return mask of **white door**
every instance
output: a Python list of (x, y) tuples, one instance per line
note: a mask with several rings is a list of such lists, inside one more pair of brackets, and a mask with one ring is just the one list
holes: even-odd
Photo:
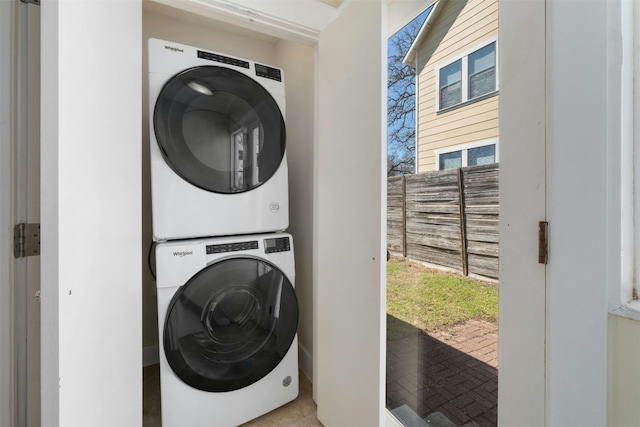
[(322, 32), (317, 48), (316, 90), (317, 130), (315, 145), (315, 198), (314, 267), (314, 391), (318, 409), (318, 419), (326, 426), (380, 426), (384, 419), (384, 355), (385, 295), (380, 283), (385, 283), (385, 245), (386, 142), (386, 1), (352, 1), (346, 3), (340, 15)]
[[(500, 4), (500, 25), (501, 239), (499, 424), (524, 426), (559, 425), (606, 425), (611, 423), (615, 397), (610, 393), (613, 377), (610, 358), (618, 349), (612, 346), (607, 315), (607, 288), (619, 279), (619, 199), (619, 140), (615, 128), (620, 126), (616, 94), (607, 84), (618, 80), (624, 43), (618, 27), (620, 16), (611, 2), (529, 2), (502, 0)], [(549, 221), (548, 267), (532, 263), (537, 257), (537, 222), (545, 218)]]
[(545, 87), (546, 83), (545, 2), (529, 2), (500, 0), (499, 64), (500, 68), (500, 270), (499, 352), (498, 425), (545, 426), (545, 343), (546, 265), (538, 262), (538, 224), (546, 218), (546, 189), (545, 182), (546, 130)]

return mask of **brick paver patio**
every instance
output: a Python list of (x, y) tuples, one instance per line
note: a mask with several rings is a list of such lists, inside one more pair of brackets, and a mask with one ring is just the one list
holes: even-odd
[(392, 409), (406, 404), (422, 418), (439, 411), (457, 425), (492, 427), (497, 425), (498, 355), (498, 332), (496, 323), (480, 320), (471, 320), (462, 324), (428, 335), (417, 330), (412, 334), (387, 342), (387, 408)]

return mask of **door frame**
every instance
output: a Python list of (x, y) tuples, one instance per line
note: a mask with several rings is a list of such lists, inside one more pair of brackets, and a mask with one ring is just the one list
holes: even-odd
[(40, 198), (39, 183), (39, 92), (40, 70), (39, 6), (17, 1), (2, 2), (2, 64), (3, 86), (1, 99), (2, 116), (9, 119), (3, 122), (2, 139), (9, 142), (2, 145), (1, 165), (2, 173), (2, 185), (1, 196), (2, 249), (1, 258), (7, 262), (1, 270), (2, 296), (2, 347), (4, 351), (0, 354), (1, 375), (3, 379), (0, 403), (0, 425), (39, 426), (40, 422), (40, 327), (39, 304), (35, 295), (39, 287), (39, 256), (15, 258), (12, 252), (13, 226), (18, 223), (38, 223)]
[(14, 164), (13, 160), (15, 151), (15, 95), (14, 84), (16, 70), (12, 65), (16, 63), (16, 36), (17, 18), (19, 2), (3, 1), (0, 5), (0, 117), (9, 119), (0, 121), (0, 140), (9, 142), (0, 144), (0, 259), (3, 263), (0, 273), (0, 425), (15, 425), (17, 412), (16, 404), (17, 388), (15, 346), (14, 297), (13, 293), (15, 269), (13, 254), (11, 253), (13, 224), (16, 222), (13, 202), (15, 193)]
[[(546, 392), (546, 265), (538, 263), (538, 222), (546, 220), (546, 148), (547, 94), (546, 37), (547, 5), (545, 1), (525, 2), (518, 0), (500, 0), (499, 60), (500, 64), (500, 192), (500, 250), (499, 355), (500, 359), (498, 420), (501, 425), (519, 425), (537, 427), (545, 424), (547, 403)], [(388, 29), (390, 36), (418, 13), (419, 6), (411, 1), (390, 4)]]

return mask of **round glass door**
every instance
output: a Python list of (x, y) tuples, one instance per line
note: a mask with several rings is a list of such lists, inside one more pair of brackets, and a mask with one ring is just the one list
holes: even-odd
[(286, 138), (285, 126), (281, 111), (272, 96), (257, 82), (244, 74), (228, 68), (213, 66), (200, 66), (183, 71), (172, 78), (163, 88), (156, 102), (153, 119), (156, 138), (165, 161), (180, 176), (197, 187), (216, 193), (231, 194), (252, 190), (267, 181), (278, 169), (285, 152)]
[(176, 292), (168, 308), (163, 335), (164, 351), (169, 364), (178, 377), (188, 385), (203, 391), (224, 392), (243, 388), (261, 379), (274, 369), (288, 352), (296, 333), (298, 318), (298, 306), (293, 286), (282, 272), (266, 261), (250, 258), (231, 258), (212, 264), (194, 276)]

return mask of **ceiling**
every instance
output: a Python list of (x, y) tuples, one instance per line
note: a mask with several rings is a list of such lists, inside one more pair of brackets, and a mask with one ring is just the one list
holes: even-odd
[(343, 2), (343, 0), (316, 0), (322, 3), (324, 3), (331, 6), (335, 8), (338, 8)]
[[(320, 32), (330, 24), (341, 12), (341, 7), (349, 0), (158, 0), (144, 0), (145, 7), (164, 9), (173, 8), (175, 15), (175, 8), (201, 18), (216, 21), (218, 26), (220, 22), (257, 33), (274, 40), (285, 39), (313, 46), (317, 43)], [(387, 19), (387, 30), (389, 37), (403, 27), (408, 22), (437, 0), (386, 0), (389, 4)]]

